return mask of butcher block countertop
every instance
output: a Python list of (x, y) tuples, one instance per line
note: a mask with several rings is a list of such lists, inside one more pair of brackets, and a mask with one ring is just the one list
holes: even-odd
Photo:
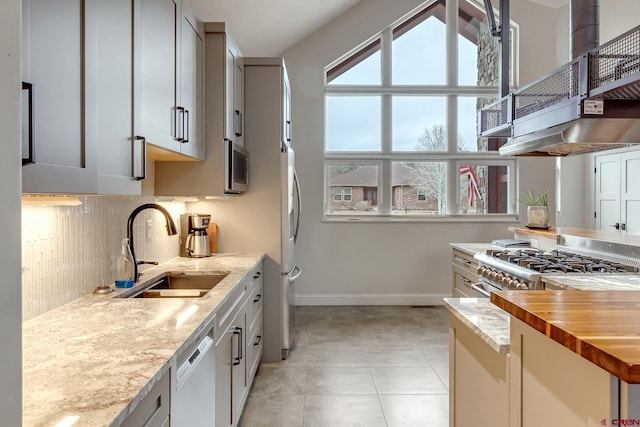
[(523, 322), (560, 344), (620, 379), (631, 384), (640, 384), (640, 291), (589, 291), (565, 290), (563, 291), (500, 291), (491, 294), (491, 301), (496, 305)]
[(524, 227), (508, 227), (508, 230), (512, 232), (533, 237), (551, 239), (555, 240), (558, 235), (564, 235), (580, 237), (598, 240), (635, 246), (640, 246), (640, 236), (636, 235), (624, 234), (594, 230), (569, 227), (565, 227), (551, 228), (546, 230), (542, 229), (532, 229)]

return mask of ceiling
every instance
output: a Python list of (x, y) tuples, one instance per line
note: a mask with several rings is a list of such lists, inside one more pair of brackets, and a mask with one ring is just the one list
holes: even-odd
[[(212, 22), (226, 22), (232, 35), (245, 56), (277, 56), (288, 48), (354, 6), (359, 0), (187, 0), (196, 16), (203, 21)], [(558, 8), (567, 4), (569, 0), (528, 0), (552, 8)], [(499, 6), (499, 0), (491, 0), (495, 8)], [(475, 0), (482, 4), (484, 0)]]
[(229, 26), (230, 32), (245, 56), (276, 56), (308, 35), (318, 29), (356, 4), (360, 0), (187, 0), (195, 15), (200, 19), (206, 22), (226, 22)]

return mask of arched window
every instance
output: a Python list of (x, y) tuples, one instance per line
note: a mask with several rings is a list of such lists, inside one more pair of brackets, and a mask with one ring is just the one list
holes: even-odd
[[(515, 215), (516, 159), (500, 157), (497, 150), (504, 140), (478, 137), (476, 127), (478, 109), (498, 96), (498, 40), (491, 36), (483, 6), (473, 0), (434, 0), (419, 11), (392, 25), (327, 67), (325, 77), (325, 215), (410, 215), (414, 216), (487, 215)], [(330, 196), (347, 183), (353, 189), (349, 204)]]

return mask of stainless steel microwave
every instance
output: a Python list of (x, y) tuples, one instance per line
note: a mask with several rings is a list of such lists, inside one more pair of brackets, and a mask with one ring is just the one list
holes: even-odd
[(225, 140), (225, 194), (241, 194), (248, 190), (248, 153), (244, 148), (230, 140)]

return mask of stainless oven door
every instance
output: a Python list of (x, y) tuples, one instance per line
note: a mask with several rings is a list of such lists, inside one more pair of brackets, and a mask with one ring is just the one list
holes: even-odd
[(471, 285), (471, 288), (479, 293), (484, 297), (489, 298), (491, 292), (497, 291), (502, 289), (495, 286), (491, 283), (487, 281), (480, 278), (478, 282)]

